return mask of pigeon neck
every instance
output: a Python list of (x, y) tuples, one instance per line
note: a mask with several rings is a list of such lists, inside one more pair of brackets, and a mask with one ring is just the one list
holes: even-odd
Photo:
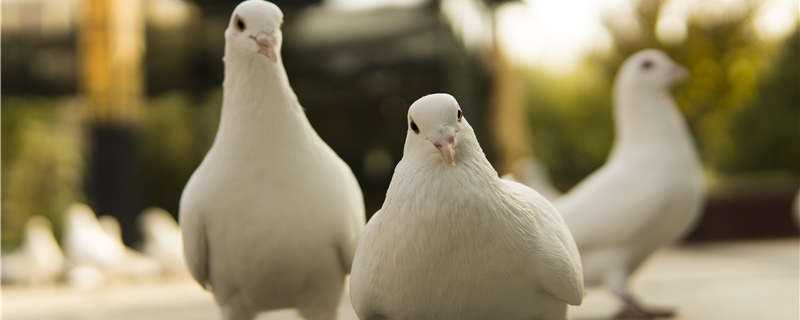
[(439, 201), (444, 198), (448, 200), (443, 203), (437, 203), (437, 207), (450, 204), (456, 206), (465, 201), (473, 201), (468, 198), (474, 198), (475, 194), (486, 194), (488, 190), (494, 190), (498, 180), (498, 175), (486, 157), (470, 127), (465, 135), (473, 135), (460, 140), (456, 148), (456, 166), (447, 165), (442, 159), (439, 153), (435, 151), (430, 143), (422, 139), (412, 139), (413, 132), (407, 134), (403, 158), (397, 166), (389, 188), (384, 206), (405, 206), (410, 203), (426, 203), (426, 201)]
[(45, 230), (33, 230), (25, 239), (24, 246), (32, 250), (42, 249), (46, 248), (49, 249), (53, 247), (57, 243), (54, 237), (49, 231)]
[(229, 147), (233, 150), (243, 150), (247, 152), (262, 150), (271, 154), (286, 154), (271, 151), (273, 146), (280, 146), (282, 150), (290, 151), (287, 147), (301, 147), (308, 144), (310, 135), (313, 131), (289, 83), (280, 55), (274, 63), (257, 55), (244, 57), (228, 52), (225, 59), (225, 77), (223, 87), (223, 103), (220, 122), (215, 145)]
[(690, 148), (690, 136), (688, 127), (670, 95), (666, 90), (658, 90), (619, 88), (615, 90), (615, 103), (614, 116), (616, 132), (616, 136), (612, 155), (627, 154), (631, 153), (640, 154), (645, 150), (652, 148), (672, 152)]

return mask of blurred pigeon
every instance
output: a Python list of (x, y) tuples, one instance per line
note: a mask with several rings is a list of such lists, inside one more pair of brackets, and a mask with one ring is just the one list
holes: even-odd
[(96, 267), (84, 264), (70, 267), (66, 274), (66, 279), (67, 283), (72, 289), (83, 290), (91, 290), (101, 286), (107, 281), (106, 277), (104, 273)]
[(282, 38), (281, 26), (283, 17), (281, 10), (272, 3), (259, 0), (248, 0), (235, 7), (226, 31), (224, 96), (219, 129), (211, 149), (186, 186), (181, 199), (180, 218), (186, 262), (194, 278), (212, 291), (226, 319), (252, 319), (258, 312), (295, 307), (307, 320), (334, 319), (346, 276), (349, 272), (359, 232), (364, 222), (363, 198), (358, 183), (349, 168), (314, 131), (289, 83), (280, 54)]
[(98, 218), (98, 222), (105, 233), (112, 237), (115, 241), (120, 243), (124, 243), (122, 239), (122, 231), (118, 221), (115, 217), (107, 215), (103, 215)]
[(556, 208), (561, 212), (575, 239), (581, 252), (587, 285), (605, 285), (625, 304), (617, 318), (646, 318), (671, 317), (674, 313), (670, 310), (645, 309), (628, 290), (629, 278), (649, 255), (660, 247), (675, 241), (692, 228), (699, 216), (703, 198), (702, 168), (687, 124), (669, 94), (671, 85), (687, 76), (687, 71), (659, 50), (643, 50), (627, 59), (618, 73), (615, 84), (615, 118), (617, 137), (607, 163), (565, 195), (555, 201)]
[(512, 174), (503, 175), (503, 179), (509, 179), (523, 184), (533, 189), (543, 196), (547, 199), (552, 201), (562, 195), (561, 191), (555, 187), (549, 174), (546, 169), (539, 160), (533, 157), (526, 157), (514, 161), (512, 165)]
[(109, 270), (117, 267), (123, 262), (125, 255), (125, 248), (115, 236), (109, 235), (101, 226), (91, 208), (82, 204), (73, 204), (66, 210), (64, 218), (64, 228), (63, 243), (67, 257), (71, 265), (75, 266), (86, 265), (96, 267), (101, 270)]
[(188, 272), (183, 256), (182, 239), (181, 232), (179, 226), (168, 212), (160, 208), (148, 208), (139, 216), (139, 226), (144, 238), (143, 251), (145, 255), (159, 262), (166, 273), (173, 275), (180, 275)]
[(112, 237), (115, 242), (124, 249), (124, 257), (120, 264), (111, 268), (106, 270), (114, 276), (132, 279), (136, 280), (150, 278), (157, 276), (162, 271), (159, 262), (125, 246), (123, 242), (121, 228), (117, 219), (112, 216), (104, 215), (99, 218), (100, 225), (107, 234)]
[(355, 257), (350, 283), (353, 306), (361, 319), (566, 319), (567, 304), (580, 305), (583, 295), (583, 283), (580, 259), (575, 243), (561, 217), (549, 202), (533, 190), (519, 183), (501, 179), (486, 158), (471, 127), (463, 116), (457, 101), (449, 94), (433, 94), (421, 98), (412, 104), (408, 112), (408, 128), (403, 158), (396, 168), (382, 208), (369, 221)]
[(16, 251), (2, 257), (2, 282), (33, 284), (39, 284), (52, 283), (61, 275), (64, 267), (64, 256), (53, 235), (51, 223), (43, 216), (34, 216), (26, 222), (22, 243)]

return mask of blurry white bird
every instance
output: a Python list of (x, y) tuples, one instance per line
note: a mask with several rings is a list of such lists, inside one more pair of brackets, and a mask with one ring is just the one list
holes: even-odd
[(33, 285), (51, 283), (61, 276), (64, 266), (64, 256), (53, 234), (50, 222), (42, 216), (33, 216), (26, 222), (22, 242), (16, 251), (2, 257), (2, 282), (20, 283)]
[(194, 278), (212, 291), (226, 319), (251, 319), (260, 311), (295, 308), (308, 320), (333, 319), (343, 290), (345, 274), (349, 273), (358, 235), (364, 223), (363, 199), (358, 183), (349, 168), (314, 131), (289, 83), (280, 54), (282, 38), (281, 26), (283, 15), (278, 7), (267, 1), (249, 0), (238, 5), (232, 14), (226, 31), (224, 96), (219, 129), (212, 147), (187, 184), (181, 199), (180, 218), (186, 262)]
[(543, 196), (547, 199), (552, 201), (562, 195), (561, 191), (555, 187), (549, 174), (546, 169), (536, 157), (524, 157), (513, 162), (511, 170), (512, 174), (503, 175), (503, 178), (510, 179), (521, 183), (533, 189)]
[(627, 59), (617, 74), (614, 93), (615, 105), (616, 140), (607, 163), (554, 203), (563, 216), (573, 235), (581, 252), (587, 285), (604, 285), (623, 301), (625, 307), (618, 313), (619, 318), (648, 318), (673, 316), (672, 310), (649, 309), (642, 306), (628, 290), (628, 280), (645, 259), (657, 249), (679, 238), (691, 228), (699, 217), (703, 199), (703, 182), (701, 165), (688, 127), (670, 95), (669, 90), (673, 84), (687, 76), (687, 71), (659, 50), (643, 50)]
[(97, 288), (104, 284), (107, 280), (106, 275), (101, 270), (94, 266), (84, 264), (82, 265), (71, 266), (66, 273), (66, 282), (72, 289), (83, 290), (92, 290)]
[(64, 226), (63, 243), (66, 255), (71, 265), (76, 266), (84, 265), (93, 266), (101, 270), (109, 270), (117, 267), (123, 262), (125, 255), (125, 249), (117, 239), (106, 232), (101, 226), (91, 208), (83, 204), (73, 204), (66, 211), (64, 217)]
[(142, 249), (145, 255), (159, 262), (166, 273), (172, 275), (180, 275), (188, 273), (183, 256), (182, 239), (181, 232), (179, 226), (168, 212), (160, 208), (148, 208), (140, 215), (138, 223), (141, 231), (144, 237), (144, 241)]
[(566, 319), (567, 304), (580, 305), (583, 295), (582, 272), (577, 248), (561, 217), (549, 202), (533, 190), (519, 183), (501, 179), (486, 158), (471, 127), (463, 116), (457, 101), (449, 94), (432, 94), (421, 98), (412, 104), (408, 112), (408, 128), (403, 157), (396, 168), (382, 208), (372, 217), (359, 244), (350, 281), (353, 306), (361, 319)]
[(158, 275), (162, 270), (159, 262), (152, 258), (146, 256), (128, 247), (123, 243), (122, 236), (122, 231), (117, 219), (112, 216), (104, 215), (99, 218), (99, 222), (104, 231), (113, 238), (116, 243), (124, 249), (124, 257), (120, 264), (109, 269), (104, 270), (113, 276), (136, 280), (152, 278)]

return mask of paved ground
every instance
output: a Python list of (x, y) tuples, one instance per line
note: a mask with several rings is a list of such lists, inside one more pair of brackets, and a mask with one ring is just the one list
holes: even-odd
[[(647, 303), (660, 306), (675, 306), (679, 308), (679, 319), (715, 320), (751, 320), (758, 319), (781, 320), (799, 320), (800, 298), (800, 242), (796, 239), (771, 241), (708, 244), (676, 247), (660, 251), (641, 271), (633, 287)], [(2, 291), (2, 318), (9, 320), (161, 320), (174, 319), (197, 320), (216, 320), (220, 318), (210, 296), (188, 280), (171, 280), (132, 284), (118, 284), (91, 291), (76, 291), (62, 287), (34, 288), (4, 287)], [(614, 312), (617, 305), (611, 296), (601, 291), (592, 290), (582, 306), (571, 311), (572, 318), (580, 320), (605, 319)], [(258, 320), (285, 319), (299, 319), (292, 310), (262, 316)], [(344, 300), (339, 319), (357, 319)]]

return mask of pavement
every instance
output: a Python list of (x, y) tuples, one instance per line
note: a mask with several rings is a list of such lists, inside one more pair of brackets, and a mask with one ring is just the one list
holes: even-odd
[[(638, 273), (634, 279), (633, 289), (647, 305), (675, 307), (678, 313), (677, 319), (698, 320), (753, 320), (758, 319), (781, 320), (800, 320), (800, 240), (794, 239), (694, 244), (667, 248), (656, 253)], [(90, 290), (78, 290), (62, 286), (40, 287), (2, 286), (2, 319), (15, 320), (161, 320), (174, 319), (197, 320), (220, 320), (220, 314), (210, 295), (189, 279), (156, 279), (137, 283), (117, 283)], [(611, 295), (601, 290), (590, 289), (582, 306), (570, 309), (571, 319), (582, 320), (608, 319), (620, 306)], [(258, 320), (301, 319), (294, 310), (284, 310), (260, 316)], [(343, 299), (340, 310), (340, 320), (357, 319), (347, 300)]]

